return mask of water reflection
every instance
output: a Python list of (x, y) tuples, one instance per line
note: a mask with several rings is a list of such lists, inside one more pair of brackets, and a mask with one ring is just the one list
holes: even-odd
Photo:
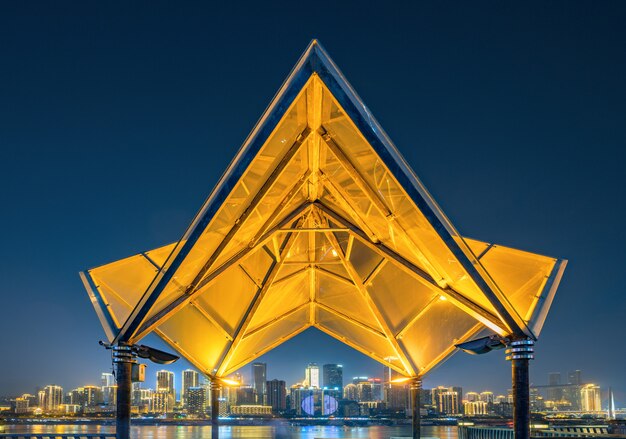
[[(393, 427), (385, 426), (358, 427), (342, 426), (292, 426), (288, 424), (278, 423), (273, 425), (259, 426), (220, 426), (220, 439), (252, 438), (257, 439), (271, 438), (276, 439), (331, 439), (354, 438), (388, 439), (392, 437), (409, 437), (411, 433), (409, 426), (397, 426)], [(211, 426), (187, 426), (155, 425), (153, 426), (133, 426), (131, 434), (133, 438), (150, 439), (203, 439), (211, 436)], [(35, 434), (66, 433), (114, 433), (114, 427), (110, 425), (65, 425), (34, 424), (30, 425), (6, 425), (4, 433), (30, 433)], [(422, 430), (422, 438), (457, 439), (457, 426), (423, 426)]]

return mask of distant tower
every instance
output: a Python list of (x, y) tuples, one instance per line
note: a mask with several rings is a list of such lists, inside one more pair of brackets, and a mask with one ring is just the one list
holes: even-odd
[(252, 375), (253, 381), (252, 385), (254, 390), (256, 404), (261, 405), (266, 405), (267, 394), (266, 385), (266, 377), (267, 367), (266, 363), (256, 362), (252, 364)]
[(320, 387), (320, 379), (319, 366), (315, 363), (309, 363), (305, 370), (305, 385), (309, 387), (318, 388)]
[(203, 417), (206, 413), (206, 398), (207, 400), (206, 390), (204, 387), (190, 386), (185, 391), (185, 399), (188, 413), (199, 417)]
[(157, 372), (157, 392), (167, 392), (168, 396), (168, 400), (165, 406), (166, 410), (172, 411), (176, 400), (175, 386), (174, 381), (174, 373), (166, 370), (162, 370)]
[(581, 375), (581, 370), (577, 370), (573, 371), (568, 372), (568, 384), (578, 385), (582, 384)]
[(342, 392), (343, 392), (343, 366), (338, 364), (324, 364), (323, 367), (323, 386), (332, 389), (336, 388)]
[(267, 405), (271, 405), (273, 413), (278, 413), (286, 410), (286, 382), (281, 380), (274, 379), (266, 382), (267, 394)]
[(596, 412), (601, 411), (601, 406), (600, 387), (594, 384), (585, 384), (581, 389), (581, 410), (584, 412)]
[(199, 387), (199, 374), (196, 370), (188, 369), (182, 372), (181, 393), (180, 397), (183, 407), (188, 408), (187, 393), (189, 388), (194, 387)]
[[(44, 410), (51, 412), (56, 411), (63, 402), (63, 388), (59, 386), (55, 385), (49, 385), (44, 388), (43, 405)], [(40, 397), (40, 409), (42, 405), (41, 400), (41, 394)]]
[(608, 396), (608, 402), (607, 419), (611, 420), (615, 420), (616, 419), (615, 414), (615, 403), (612, 388), (609, 387)]
[(553, 401), (559, 401), (563, 399), (563, 389), (561, 386), (561, 372), (553, 372), (548, 374), (548, 381), (547, 396), (548, 400)]
[(107, 387), (116, 386), (114, 374), (110, 373), (102, 373), (101, 376), (101, 387)]

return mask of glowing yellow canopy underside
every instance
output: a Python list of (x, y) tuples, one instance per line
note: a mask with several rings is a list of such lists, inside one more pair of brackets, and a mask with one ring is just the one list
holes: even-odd
[[(82, 277), (110, 341), (135, 341), (154, 331), (206, 375), (225, 376), (308, 328), (316, 328), (408, 376), (422, 375), (453, 353), (455, 343), (465, 341), (486, 327), (502, 335), (518, 334), (534, 338), (538, 337), (566, 261), (460, 237), (390, 143), (380, 146), (373, 141), (390, 142), (319, 45), (314, 41), (181, 241), (84, 272)], [(344, 106), (357, 101), (366, 118), (355, 118)], [(399, 176), (410, 177), (411, 187), (401, 184)], [(273, 127), (264, 137), (263, 133), (274, 117)]]

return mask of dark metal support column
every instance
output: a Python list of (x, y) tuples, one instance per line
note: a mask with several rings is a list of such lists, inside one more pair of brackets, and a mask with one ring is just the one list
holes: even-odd
[(413, 380), (410, 384), (410, 398), (412, 413), (412, 439), (419, 439), (421, 432), (421, 425), (420, 427), (421, 415), (420, 411), (421, 405), (420, 397), (421, 395), (422, 382), (420, 378)]
[(116, 435), (117, 439), (130, 439), (131, 403), (132, 377), (132, 366), (136, 361), (130, 346), (123, 345), (113, 346), (114, 354), (114, 362), (116, 366), (116, 379), (117, 383), (116, 398)]
[(211, 439), (219, 439), (219, 400), (222, 384), (217, 380), (211, 380), (211, 384), (210, 388), (211, 392)]
[(506, 353), (506, 359), (512, 362), (512, 388), (514, 403), (514, 439), (530, 439), (530, 397), (529, 360), (534, 358), (533, 352), (534, 340), (517, 340), (510, 343)]

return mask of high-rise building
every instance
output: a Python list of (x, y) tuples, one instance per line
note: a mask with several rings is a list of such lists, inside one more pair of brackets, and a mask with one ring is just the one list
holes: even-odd
[(438, 386), (432, 390), (432, 404), (439, 413), (446, 414), (461, 414), (463, 409), (462, 404), (462, 397), (463, 393), (461, 387), (452, 387)]
[(487, 408), (487, 403), (482, 401), (475, 401), (469, 402), (464, 403), (464, 414), (468, 416), (485, 415), (488, 413)]
[(472, 402), (479, 401), (480, 399), (480, 395), (476, 392), (467, 392), (465, 398), (467, 402)]
[(358, 389), (356, 384), (352, 383), (350, 383), (345, 386), (343, 390), (343, 395), (344, 399), (353, 401), (357, 401), (358, 399)]
[(271, 406), (274, 413), (278, 413), (286, 410), (286, 382), (281, 380), (274, 379), (274, 380), (267, 381), (266, 385), (267, 393), (267, 405)]
[(187, 406), (187, 411), (188, 413), (199, 417), (203, 417), (206, 413), (206, 399), (207, 395), (204, 387), (193, 386), (187, 388), (185, 394)]
[(40, 407), (45, 411), (51, 412), (52, 411), (57, 411), (59, 407), (63, 402), (63, 388), (57, 385), (49, 385), (44, 388), (43, 393), (43, 398), (40, 391)]
[(548, 386), (546, 390), (547, 399), (551, 401), (561, 401), (563, 398), (563, 388), (561, 385), (561, 372), (552, 372), (548, 374)]
[(103, 396), (101, 388), (94, 386), (88, 386), (83, 386), (83, 393), (84, 407), (95, 407), (103, 401)]
[(305, 370), (305, 381), (304, 385), (307, 387), (320, 388), (320, 379), (319, 366), (315, 363), (309, 363)]
[(132, 406), (136, 406), (138, 411), (141, 413), (145, 413), (150, 411), (151, 399), (152, 399), (153, 391), (150, 389), (145, 389), (138, 387), (134, 387), (132, 391), (132, 395), (131, 402)]
[(556, 386), (561, 384), (561, 373), (559, 372), (552, 372), (548, 374), (548, 385), (552, 386)]
[(581, 370), (577, 370), (573, 371), (568, 372), (568, 384), (578, 385), (582, 384), (581, 374)]
[(368, 381), (369, 382), (371, 386), (372, 396), (372, 401), (383, 401), (384, 398), (383, 393), (383, 388), (382, 379), (380, 378), (369, 378)]
[(162, 414), (170, 412), (174, 409), (169, 405), (171, 401), (171, 393), (166, 390), (158, 390), (152, 394), (150, 409), (150, 412), (158, 414)]
[(23, 414), (28, 412), (29, 406), (29, 401), (27, 398), (19, 397), (14, 400), (14, 410), (13, 408), (14, 413), (19, 414)]
[(339, 364), (323, 364), (323, 386), (330, 389), (337, 389), (343, 392), (343, 366)]
[(481, 392), (480, 395), (479, 400), (488, 404), (493, 404), (494, 402), (494, 395), (492, 392), (488, 391), (483, 391), (485, 392)]
[(266, 377), (267, 367), (266, 363), (256, 362), (252, 364), (252, 376), (253, 380), (252, 385), (254, 390), (255, 396), (255, 400), (254, 404), (261, 405), (266, 405), (266, 396), (267, 392), (266, 387)]
[[(366, 402), (376, 401), (374, 393), (374, 384), (369, 377), (353, 377), (353, 383), (356, 387), (356, 401), (361, 402)], [(382, 384), (381, 389), (382, 391)]]
[(101, 390), (102, 390), (102, 400), (104, 405), (113, 406), (117, 405), (116, 404), (117, 398), (116, 400), (117, 394), (117, 386), (103, 386)]
[(256, 405), (256, 396), (255, 389), (251, 386), (241, 386), (236, 389), (237, 398), (236, 396), (236, 405)]
[(457, 392), (453, 391), (447, 391), (439, 393), (439, 412), (450, 415), (461, 414), (458, 408), (459, 404), (459, 396)]
[(113, 386), (116, 384), (114, 375), (111, 373), (102, 373), (101, 376), (101, 387), (108, 387)]
[(595, 412), (601, 410), (601, 402), (600, 387), (594, 384), (587, 384), (582, 386), (581, 391), (581, 410), (584, 412)]
[(188, 408), (187, 406), (187, 402), (186, 398), (187, 390), (192, 387), (199, 387), (199, 374), (196, 370), (188, 369), (182, 372), (181, 391), (180, 398), (182, 404), (184, 408)]
[(157, 372), (157, 384), (156, 393), (161, 392), (165, 392), (169, 395), (169, 399), (167, 403), (167, 410), (173, 411), (174, 406), (176, 399), (175, 384), (174, 377), (174, 373), (166, 370), (162, 370)]

